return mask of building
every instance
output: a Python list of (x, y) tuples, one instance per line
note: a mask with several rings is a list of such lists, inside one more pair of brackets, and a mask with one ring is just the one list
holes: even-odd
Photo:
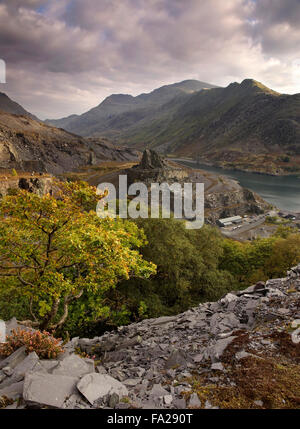
[(231, 226), (233, 224), (238, 224), (242, 223), (243, 219), (241, 216), (234, 216), (232, 217), (220, 219), (219, 218), (218, 222), (217, 222), (219, 226), (224, 227)]

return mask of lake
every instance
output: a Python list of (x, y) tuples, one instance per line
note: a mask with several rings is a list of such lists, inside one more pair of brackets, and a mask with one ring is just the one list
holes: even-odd
[(225, 170), (221, 168), (210, 166), (192, 161), (175, 159), (175, 160), (188, 166), (200, 169), (220, 175), (227, 176), (236, 180), (240, 183), (240, 185), (253, 191), (260, 195), (263, 199), (272, 204), (281, 210), (300, 213), (300, 178), (295, 176), (274, 176), (236, 171), (234, 170)]

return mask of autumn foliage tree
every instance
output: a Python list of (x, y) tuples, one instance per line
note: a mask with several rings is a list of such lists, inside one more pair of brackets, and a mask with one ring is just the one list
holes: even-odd
[(14, 195), (4, 197), (0, 203), (0, 317), (4, 306), (13, 305), (14, 300), (22, 299), (22, 311), (29, 315), (24, 323), (41, 329), (54, 330), (61, 327), (67, 320), (71, 303), (80, 299), (87, 292), (95, 297), (94, 304), (91, 299), (93, 318), (95, 320), (109, 314), (109, 307), (104, 298), (107, 291), (115, 288), (120, 279), (127, 279), (133, 276), (146, 278), (155, 272), (155, 266), (151, 263), (144, 261), (137, 249), (145, 243), (145, 236), (133, 222), (110, 218), (100, 219), (95, 212), (96, 204), (104, 195), (96, 195), (96, 189), (82, 182), (59, 184), (55, 197), (50, 195), (39, 196), (23, 190)]

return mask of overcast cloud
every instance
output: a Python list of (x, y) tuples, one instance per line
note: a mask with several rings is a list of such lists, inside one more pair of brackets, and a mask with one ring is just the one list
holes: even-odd
[(94, 0), (0, 0), (0, 57), (7, 62), (7, 84), (0, 84), (0, 91), (5, 92), (33, 113), (42, 118), (56, 118), (75, 113), (81, 113), (98, 104), (111, 93), (128, 93), (134, 95), (151, 90), (162, 85), (186, 79), (197, 79), (222, 86), (249, 77), (258, 80), (280, 92), (293, 93), (300, 92), (300, 0)]

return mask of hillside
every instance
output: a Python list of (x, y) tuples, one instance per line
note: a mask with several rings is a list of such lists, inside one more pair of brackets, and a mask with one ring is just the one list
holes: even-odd
[(9, 98), (5, 93), (0, 93), (0, 110), (9, 113), (14, 114), (27, 116), (33, 119), (38, 120), (35, 116), (28, 112), (20, 105), (14, 101)]
[[(299, 172), (300, 158), (300, 94), (292, 95), (285, 95), (274, 92), (258, 82), (248, 79), (239, 84), (234, 83), (225, 88), (217, 88), (199, 92), (188, 96), (184, 102), (175, 100), (161, 108), (161, 114), (159, 118), (146, 118), (123, 131), (118, 140), (138, 146), (147, 146), (166, 153), (174, 153), (179, 156), (188, 156), (229, 168), (238, 168), (245, 170), (266, 172), (276, 174)], [(121, 122), (124, 115), (118, 118)]]
[(160, 88), (149, 94), (143, 94), (137, 97), (125, 95), (112, 95), (97, 107), (80, 116), (75, 115), (60, 121), (51, 121), (51, 123), (82, 135), (106, 136), (119, 143), (139, 148), (152, 147), (159, 151), (197, 159), (227, 168), (235, 168), (248, 171), (266, 172), (272, 174), (288, 174), (300, 172), (300, 94), (290, 95), (281, 94), (252, 79), (246, 79), (241, 84), (233, 83), (225, 88), (219, 88), (197, 81), (188, 81)]
[[(300, 94), (292, 95), (285, 95), (274, 92), (253, 80), (245, 80), (240, 85), (235, 83), (224, 89), (214, 89), (208, 92), (194, 95), (182, 106), (178, 109), (172, 120), (165, 129), (153, 136), (148, 132), (147, 136), (143, 135), (143, 140), (156, 147), (160, 147), (168, 142), (168, 152), (175, 152), (179, 155), (197, 157), (203, 160), (219, 163), (224, 166), (233, 167), (240, 163), (243, 169), (260, 166), (267, 169), (266, 162), (274, 164), (274, 174), (277, 170), (284, 169), (299, 163), (300, 147)], [(289, 160), (288, 156), (297, 158)]]
[(45, 122), (55, 126), (60, 127), (83, 136), (100, 135), (104, 135), (110, 137), (118, 137), (118, 134), (123, 130), (146, 118), (155, 117), (160, 117), (161, 107), (172, 100), (177, 105), (177, 99), (181, 100), (185, 100), (188, 96), (205, 88), (215, 88), (213, 85), (195, 80), (188, 80), (182, 82), (164, 86), (155, 90), (148, 94), (142, 94), (136, 97), (130, 95), (118, 94), (114, 94), (107, 98), (98, 106), (81, 115), (74, 115), (58, 120), (46, 120)]
[[(206, 302), (179, 315), (145, 320), (93, 338), (74, 338), (64, 345), (64, 353), (57, 359), (48, 360), (39, 358), (35, 352), (26, 355), (24, 347), (19, 348), (11, 355), (0, 360), (0, 408), (14, 408), (107, 409), (293, 409), (299, 409), (300, 381), (299, 373), (300, 351), (299, 305), (300, 287), (300, 265), (288, 272), (285, 278), (260, 282), (245, 290), (229, 293), (217, 302)], [(3, 324), (7, 335), (20, 326), (15, 318)]]
[(48, 172), (54, 174), (59, 174), (67, 171), (71, 171), (81, 166), (94, 164), (102, 160), (130, 160), (138, 158), (138, 153), (133, 149), (129, 149), (116, 147), (104, 139), (86, 139), (37, 121), (26, 116), (15, 115), (0, 111), (0, 170), (10, 170), (13, 168), (23, 171)]

